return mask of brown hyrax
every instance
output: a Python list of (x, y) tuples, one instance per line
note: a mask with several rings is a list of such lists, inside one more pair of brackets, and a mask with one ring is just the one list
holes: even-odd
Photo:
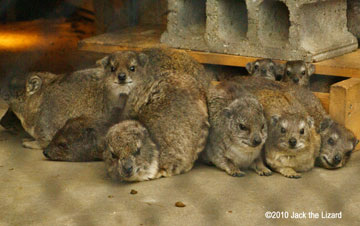
[(281, 115), (273, 115), (269, 123), (269, 137), (265, 144), (265, 156), (266, 162), (270, 167), (270, 168), (286, 177), (293, 178), (300, 178), (301, 176), (300, 172), (308, 171), (314, 167), (316, 157), (318, 154), (320, 146), (320, 137), (318, 136), (313, 128), (313, 119), (310, 117), (303, 117), (299, 114), (285, 114)]
[(315, 67), (313, 64), (309, 63), (305, 63), (304, 61), (299, 60), (297, 61), (289, 61), (285, 64), (284, 73), (282, 81), (287, 83), (291, 83), (308, 88), (310, 88), (310, 77), (315, 71)]
[(250, 62), (246, 64), (246, 68), (249, 74), (254, 77), (260, 77), (272, 80), (276, 80), (278, 81), (282, 79), (282, 74), (283, 69), (281, 64), (280, 66), (270, 59), (260, 59), (262, 60), (257, 60), (253, 62)]
[(64, 161), (90, 161), (101, 160), (103, 155), (104, 147), (104, 140), (106, 132), (108, 128), (108, 122), (103, 122), (98, 119), (94, 119), (82, 116), (81, 117), (69, 119), (61, 129), (57, 131), (49, 145), (44, 149), (43, 153), (47, 158), (51, 160)]
[[(98, 68), (91, 70), (85, 70), (82, 72), (77, 72), (67, 75), (55, 75), (50, 73), (40, 72), (29, 73), (24, 80), (15, 78), (10, 82), (8, 96), (8, 101), (11, 109), (21, 121), (23, 128), (37, 141), (23, 143), (24, 147), (35, 148), (45, 148), (50, 142), (57, 131), (64, 126), (65, 122), (69, 119), (78, 117), (82, 115), (97, 118), (105, 118), (110, 117), (111, 107), (111, 102), (106, 100), (110, 97), (104, 88), (104, 83), (101, 77), (94, 79), (99, 73), (103, 73), (103, 69)], [(120, 107), (120, 98), (118, 95), (115, 102), (114, 108)]]
[(208, 101), (210, 128), (209, 139), (207, 148), (202, 154), (202, 159), (217, 166), (219, 168), (225, 171), (232, 176), (243, 176), (246, 174), (240, 169), (252, 168), (261, 175), (270, 175), (271, 171), (265, 167), (261, 160), (255, 161), (260, 158), (261, 150), (267, 137), (267, 129), (266, 120), (263, 113), (263, 108), (256, 98), (245, 90), (239, 91), (239, 88), (229, 82), (224, 82), (210, 86)]
[[(317, 162), (322, 167), (329, 169), (336, 168), (337, 164), (332, 166), (323, 161), (324, 158), (320, 159), (320, 155), (329, 161), (331, 161), (338, 153), (341, 157), (348, 153), (349, 157), (352, 152), (349, 152), (351, 145), (354, 149), (358, 141), (353, 132), (346, 128), (342, 125), (332, 120), (323, 107), (319, 99), (310, 91), (306, 88), (295, 85), (286, 84), (279, 82), (249, 77), (239, 78), (235, 81), (249, 90), (256, 91), (265, 89), (276, 90), (281, 93), (286, 93), (289, 101), (295, 100), (301, 104), (309, 115), (314, 119), (315, 128), (321, 137), (321, 143), (320, 154), (318, 157)], [(332, 139), (336, 136), (336, 145), (329, 145), (325, 143)], [(345, 161), (338, 165), (343, 166), (347, 163)]]
[(143, 181), (157, 178), (160, 176), (159, 171), (160, 154), (156, 145), (152, 140), (149, 133), (146, 128), (137, 121), (131, 120), (125, 120), (111, 127), (106, 136), (104, 158), (108, 174), (111, 178), (123, 181)]
[(158, 145), (160, 155), (159, 158), (159, 169), (163, 176), (170, 176), (186, 172), (190, 170), (199, 153), (204, 149), (208, 133), (209, 126), (204, 83), (195, 73), (203, 74), (203, 70), (197, 71), (198, 65), (194, 60), (176, 62), (177, 58), (172, 58), (171, 55), (164, 55), (162, 61), (157, 54), (153, 55), (151, 49), (141, 52), (125, 51), (121, 52), (117, 52), (101, 60), (100, 64), (104, 66), (107, 89), (117, 90), (117, 88), (123, 86), (122, 81), (130, 81), (134, 84), (132, 89), (129, 94), (122, 116), (123, 119), (133, 119), (137, 120), (147, 128), (153, 141)]

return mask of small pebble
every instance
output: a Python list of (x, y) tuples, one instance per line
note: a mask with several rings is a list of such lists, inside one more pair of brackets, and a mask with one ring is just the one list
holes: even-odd
[(232, 213), (231, 209), (230, 211), (229, 209), (228, 213)]
[(11, 170), (11, 171), (15, 169), (13, 168), (8, 169)]
[(185, 207), (186, 205), (184, 203), (179, 201), (180, 202), (176, 202), (175, 205), (177, 207)]
[(114, 198), (114, 196), (112, 195), (108, 195), (108, 198)]
[(131, 194), (133, 195), (138, 193), (136, 190), (132, 189), (130, 193)]

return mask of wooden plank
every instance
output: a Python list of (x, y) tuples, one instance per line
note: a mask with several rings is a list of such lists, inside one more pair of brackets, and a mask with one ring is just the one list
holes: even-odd
[[(167, 45), (160, 43), (161, 34), (165, 31), (166, 27), (162, 25), (157, 26), (138, 26), (121, 30), (117, 32), (104, 34), (83, 40), (79, 42), (79, 48), (80, 50), (110, 53), (115, 51), (126, 50), (141, 50), (145, 48), (156, 47), (163, 47)], [(316, 63), (316, 74), (331, 75), (347, 77), (360, 77), (360, 48), (356, 51), (342, 56)], [(249, 62), (256, 60), (258, 58), (224, 54), (205, 52), (186, 50), (182, 50), (178, 49), (178, 51), (185, 51), (201, 63), (244, 67)]]
[(335, 84), (331, 86), (330, 95), (330, 100), (329, 111), (332, 118), (336, 121), (340, 123), (345, 125), (346, 127), (354, 132), (358, 139), (360, 138), (360, 123), (359, 125), (360, 119), (360, 78), (351, 78)]

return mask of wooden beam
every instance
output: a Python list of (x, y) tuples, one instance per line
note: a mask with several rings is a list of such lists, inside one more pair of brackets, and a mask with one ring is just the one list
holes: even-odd
[(360, 78), (351, 78), (335, 84), (331, 86), (330, 93), (330, 97), (329, 112), (332, 118), (336, 121), (344, 125), (349, 129), (354, 132), (358, 139), (360, 138)]

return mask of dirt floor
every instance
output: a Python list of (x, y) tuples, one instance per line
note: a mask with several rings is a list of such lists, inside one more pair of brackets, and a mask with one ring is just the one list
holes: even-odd
[[(21, 145), (21, 139), (27, 136), (23, 132), (9, 133), (0, 127), (0, 225), (123, 225), (271, 225), (360, 225), (360, 177), (356, 174), (360, 173), (360, 152), (355, 153), (347, 166), (343, 169), (331, 171), (317, 168), (306, 174), (300, 179), (288, 179), (276, 174), (269, 177), (261, 177), (252, 172), (241, 178), (231, 177), (213, 167), (197, 164), (191, 172), (178, 176), (140, 183), (115, 183), (107, 176), (102, 162), (81, 163), (55, 162), (46, 160), (41, 150), (24, 149)], [(0, 26), (0, 67), (1, 78), (13, 73), (22, 73), (34, 70), (62, 73), (90, 66), (103, 55), (78, 51), (75, 46), (78, 40), (92, 35), (93, 31), (91, 24), (75, 25), (64, 20), (48, 21), (38, 21)], [(327, 213), (338, 213), (339, 219), (322, 218)], [(283, 219), (266, 219), (268, 211), (276, 211), (272, 215)], [(294, 213), (307, 219), (292, 219)], [(177, 201), (183, 202), (185, 207), (175, 207)], [(0, 102), (0, 118), (5, 107)], [(138, 194), (130, 194), (131, 190), (136, 190)], [(1, 40), (8, 40), (9, 46)]]

